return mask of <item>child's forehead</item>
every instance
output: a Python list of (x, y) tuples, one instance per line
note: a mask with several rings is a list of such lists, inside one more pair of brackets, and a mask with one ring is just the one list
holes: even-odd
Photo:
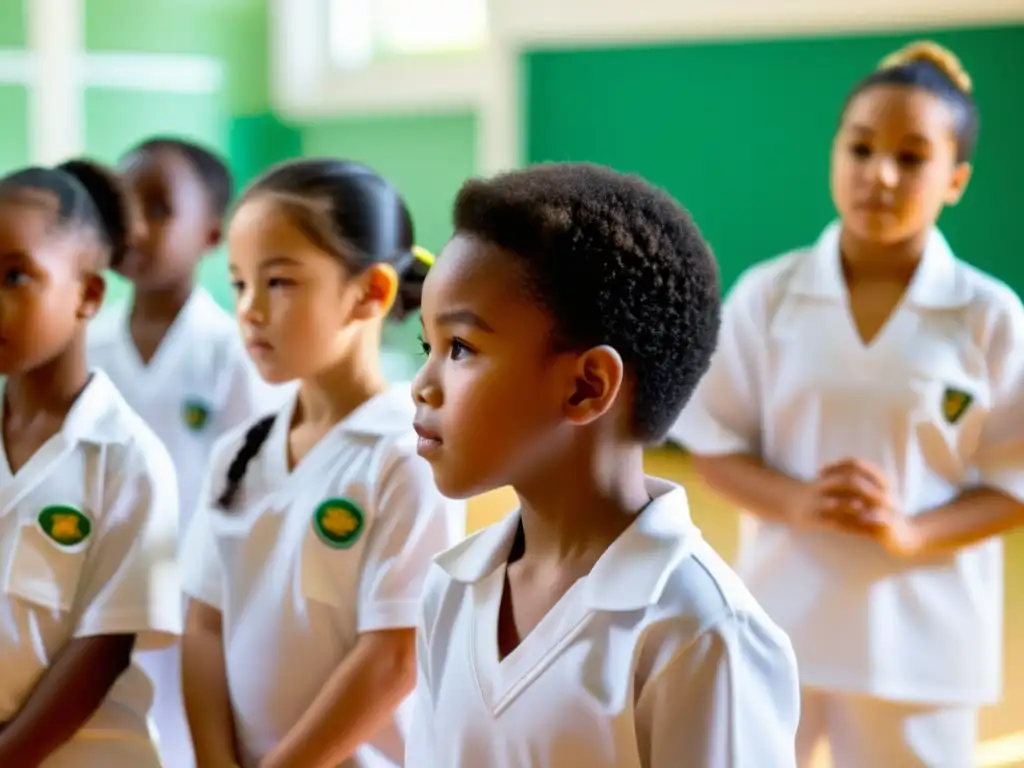
[(448, 244), (428, 273), (423, 289), (422, 312), (425, 321), (442, 316), (454, 310), (467, 310), (486, 319), (490, 325), (507, 331), (532, 325), (536, 320), (546, 327), (548, 323), (547, 312), (537, 302), (529, 287), (523, 261), (514, 254), (470, 236), (457, 235)]
[(125, 157), (121, 164), (121, 171), (131, 184), (160, 184), (173, 188), (181, 187), (198, 188), (204, 187), (204, 182), (199, 173), (183, 152), (177, 150), (172, 147), (160, 147), (137, 150)]

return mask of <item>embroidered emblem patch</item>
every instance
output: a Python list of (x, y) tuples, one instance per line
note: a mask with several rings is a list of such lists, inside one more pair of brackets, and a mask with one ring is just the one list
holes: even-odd
[(947, 422), (952, 425), (957, 423), (973, 402), (973, 396), (969, 393), (952, 387), (948, 387), (943, 391), (942, 406), (942, 413)]
[(38, 517), (38, 522), (43, 532), (57, 544), (64, 547), (73, 547), (85, 541), (91, 533), (92, 523), (81, 511), (69, 506), (55, 505), (46, 507), (41, 511)]
[(187, 399), (183, 405), (183, 418), (187, 427), (193, 431), (200, 431), (205, 428), (209, 420), (210, 414), (210, 410), (208, 406), (200, 400), (194, 399)]
[(332, 548), (347, 549), (358, 540), (362, 532), (365, 520), (363, 511), (352, 501), (342, 498), (333, 498), (322, 502), (313, 514), (313, 527), (322, 541)]

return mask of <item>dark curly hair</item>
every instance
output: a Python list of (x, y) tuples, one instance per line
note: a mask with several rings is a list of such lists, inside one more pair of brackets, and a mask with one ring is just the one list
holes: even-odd
[(554, 346), (566, 350), (608, 345), (617, 350), (635, 381), (633, 425), (636, 438), (645, 442), (661, 441), (708, 367), (716, 343), (720, 320), (720, 286), (716, 261), (692, 218), (672, 197), (638, 177), (591, 164), (561, 163), (530, 167), (485, 180), (472, 180), (463, 185), (453, 206), (455, 231), (476, 237), (515, 255), (523, 264), (529, 289), (554, 320)]

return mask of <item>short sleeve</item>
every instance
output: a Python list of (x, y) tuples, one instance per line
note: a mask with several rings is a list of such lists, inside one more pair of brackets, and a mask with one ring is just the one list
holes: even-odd
[(210, 520), (211, 512), (206, 504), (204, 496), (199, 497), (203, 500), (190, 521), (181, 550), (181, 571), (182, 589), (187, 597), (198, 600), (218, 610), (223, 610), (224, 584), (225, 575)]
[(158, 648), (171, 644), (181, 632), (181, 595), (178, 568), (173, 554), (178, 532), (178, 501), (177, 480), (172, 462), (165, 448), (154, 438), (143, 445), (133, 442), (128, 445), (122, 469), (114, 481), (108, 483), (104, 493), (105, 510), (82, 577), (77, 595), (78, 617), (74, 636), (83, 637), (117, 634), (136, 634), (138, 649)]
[(1006, 301), (1007, 305), (993, 329), (987, 353), (987, 365), (989, 373), (992, 404), (986, 419), (973, 462), (981, 483), (1024, 502), (1024, 307), (1015, 295), (1008, 295)]
[(422, 591), (425, 578), (435, 555), (459, 541), (465, 533), (465, 504), (444, 497), (436, 488), (430, 466), (415, 454), (395, 451), (394, 455), (385, 461), (376, 489), (373, 522), (368, 534), (359, 588), (358, 631), (363, 632), (387, 629), (416, 627), (419, 619)]
[(733, 768), (796, 768), (795, 742), (800, 713), (800, 695), (796, 661), (789, 639), (778, 628), (753, 614), (732, 614), (702, 635), (665, 666), (642, 690), (636, 711), (636, 729), (642, 768), (707, 768), (713, 765)]
[(766, 339), (763, 287), (764, 279), (758, 269), (740, 278), (725, 300), (717, 347), (708, 370), (699, 383), (691, 399), (668, 434), (667, 439), (697, 454), (716, 455), (758, 452), (760, 447), (761, 421), (761, 365)]

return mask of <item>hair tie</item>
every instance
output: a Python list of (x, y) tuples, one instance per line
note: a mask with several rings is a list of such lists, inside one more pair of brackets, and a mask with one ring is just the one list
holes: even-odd
[(433, 266), (436, 260), (434, 255), (429, 251), (419, 246), (412, 246), (411, 251), (414, 258), (429, 268)]

